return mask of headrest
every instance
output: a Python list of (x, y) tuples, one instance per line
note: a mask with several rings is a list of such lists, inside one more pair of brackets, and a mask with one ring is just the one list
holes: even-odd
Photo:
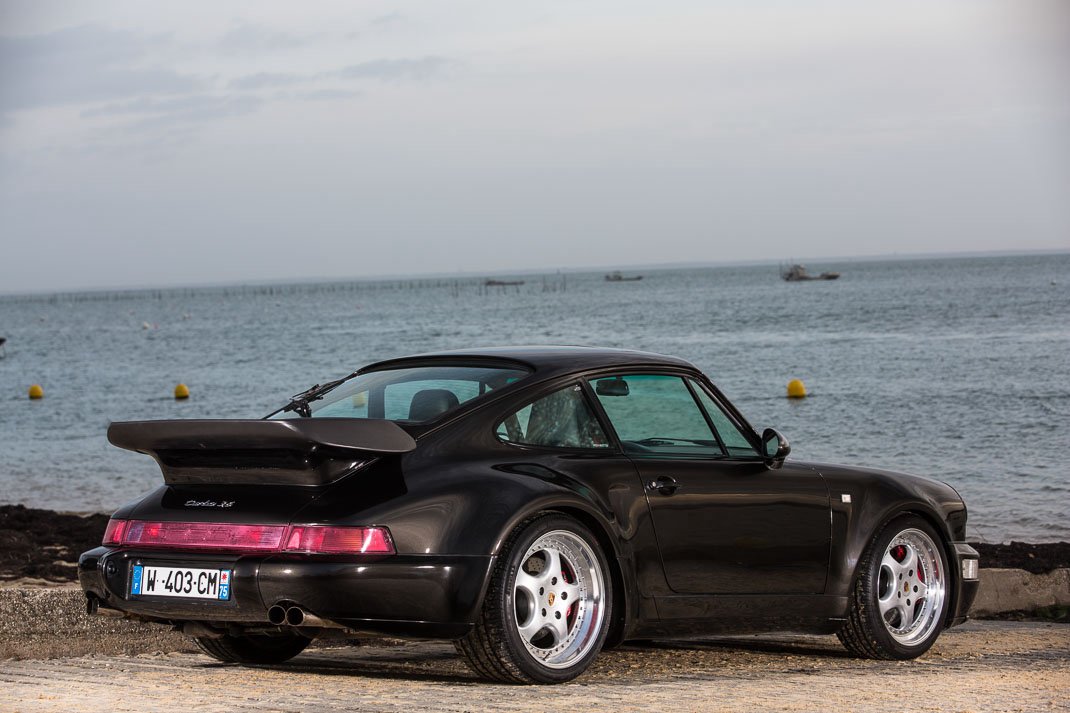
[(408, 420), (420, 422), (431, 420), (445, 413), (451, 409), (459, 405), (459, 400), (454, 393), (446, 389), (426, 389), (418, 392), (413, 396), (410, 406)]

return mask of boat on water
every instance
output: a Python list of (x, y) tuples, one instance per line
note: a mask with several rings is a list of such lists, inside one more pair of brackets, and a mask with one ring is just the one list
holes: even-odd
[(606, 282), (623, 282), (638, 281), (643, 279), (643, 275), (627, 276), (623, 275), (620, 271), (614, 271), (603, 276)]
[(493, 279), (488, 279), (484, 281), (484, 286), (515, 286), (524, 285), (525, 281), (521, 280), (515, 281), (509, 281)]
[(840, 276), (840, 272), (823, 272), (818, 275), (813, 275), (809, 274), (805, 265), (799, 264), (794, 264), (787, 268), (781, 267), (780, 271), (780, 275), (782, 279), (789, 282), (802, 281), (825, 280), (837, 280)]

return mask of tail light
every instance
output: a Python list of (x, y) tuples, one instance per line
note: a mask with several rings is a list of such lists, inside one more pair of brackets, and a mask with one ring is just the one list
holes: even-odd
[(346, 527), (299, 525), (249, 525), (226, 523), (164, 522), (112, 519), (108, 523), (103, 540), (104, 545), (124, 545), (203, 550), (257, 552), (294, 552), (328, 554), (395, 554), (396, 550), (388, 529), (384, 527)]
[(126, 545), (150, 545), (154, 547), (173, 547), (177, 548), (252, 551), (278, 551), (287, 527), (283, 525), (246, 525), (225, 523), (175, 522), (158, 522), (131, 520), (125, 529), (122, 543)]
[(117, 545), (122, 543), (124, 531), (127, 524), (127, 520), (115, 519), (114, 518), (109, 520), (105, 531), (102, 544), (107, 545)]
[(395, 554), (395, 548), (388, 530), (382, 527), (341, 527), (319, 526), (294, 526), (291, 530), (285, 547), (285, 551), (296, 552), (336, 554)]

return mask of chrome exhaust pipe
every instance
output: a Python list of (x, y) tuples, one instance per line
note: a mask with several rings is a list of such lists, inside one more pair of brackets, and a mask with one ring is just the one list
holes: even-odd
[(339, 628), (345, 628), (344, 626), (328, 620), (323, 619), (297, 606), (293, 606), (286, 610), (285, 615), (285, 620), (288, 625), (296, 627)]
[(299, 607), (293, 606), (286, 610), (285, 615), (285, 620), (288, 625), (293, 626), (301, 626), (306, 625), (306, 620), (307, 616), (305, 611)]
[(287, 623), (287, 610), (282, 605), (276, 604), (269, 608), (267, 612), (268, 619), (271, 624), (278, 626), (280, 626)]

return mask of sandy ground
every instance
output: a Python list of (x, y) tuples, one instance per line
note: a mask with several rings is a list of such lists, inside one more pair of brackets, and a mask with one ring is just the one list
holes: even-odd
[(945, 632), (927, 656), (913, 662), (877, 662), (849, 658), (833, 637), (777, 636), (627, 646), (602, 654), (590, 671), (576, 682), (560, 686), (507, 686), (480, 682), (469, 672), (448, 643), (426, 643), (311, 649), (283, 667), (249, 668), (220, 664), (203, 655), (183, 653), (104, 656), (0, 662), (0, 711), (227, 711), (330, 711), (353, 710), (398, 711), (719, 711), (742, 710), (789, 711), (1070, 711), (1070, 628), (1061, 624), (1026, 622), (978, 622)]

